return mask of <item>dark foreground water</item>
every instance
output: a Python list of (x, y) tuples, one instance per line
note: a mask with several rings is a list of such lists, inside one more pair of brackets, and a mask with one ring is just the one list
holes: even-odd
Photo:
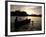
[[(20, 30), (18, 31), (37, 31), (41, 30), (41, 25), (42, 27), (41, 21), (42, 23), (42, 18), (40, 17), (36, 17), (26, 16), (24, 17), (18, 17), (18, 21), (21, 21), (26, 19), (30, 19), (30, 23), (28, 25), (24, 25), (18, 29)], [(14, 25), (16, 17), (17, 16), (11, 16), (11, 31), (14, 32), (15, 30)], [(33, 21), (33, 22), (32, 23), (32, 21)]]

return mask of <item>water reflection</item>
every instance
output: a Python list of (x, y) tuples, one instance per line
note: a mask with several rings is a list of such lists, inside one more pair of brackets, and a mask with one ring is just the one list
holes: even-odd
[[(34, 31), (41, 30), (41, 17), (37, 17), (27, 16), (19, 17), (18, 15), (18, 19), (17, 17), (18, 21), (22, 21), (28, 19), (30, 19), (30, 23), (27, 24), (29, 25), (25, 24), (27, 25), (22, 25), (19, 29), (19, 31)], [(12, 22), (11, 20), (12, 24), (12, 30), (16, 30), (14, 29), (14, 25), (16, 17), (17, 16), (12, 16), (11, 18)], [(24, 23), (24, 22), (23, 21), (23, 23)], [(18, 24), (18, 26), (19, 26), (19, 25)]]

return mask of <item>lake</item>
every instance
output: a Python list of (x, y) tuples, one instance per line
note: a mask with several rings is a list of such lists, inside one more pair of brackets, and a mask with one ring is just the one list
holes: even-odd
[[(28, 25), (29, 29), (27, 30), (31, 29), (31, 26), (33, 31), (37, 30), (41, 30), (41, 29), (42, 17), (38, 17), (26, 16), (21, 17), (23, 16), (17, 18), (19, 22), (20, 21), (27, 19), (30, 19), (30, 24)], [(16, 16), (11, 16), (11, 18), (12, 28), (14, 31), (14, 27), (13, 29), (14, 25), (13, 25), (15, 22)], [(33, 20), (33, 24), (32, 22)], [(21, 27), (21, 29), (22, 29), (22, 28)]]

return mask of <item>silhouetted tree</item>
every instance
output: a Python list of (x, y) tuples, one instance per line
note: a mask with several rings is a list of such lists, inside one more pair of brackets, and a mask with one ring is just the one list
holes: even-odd
[(11, 16), (24, 16), (28, 15), (25, 11), (21, 11), (17, 10), (15, 12), (11, 12)]

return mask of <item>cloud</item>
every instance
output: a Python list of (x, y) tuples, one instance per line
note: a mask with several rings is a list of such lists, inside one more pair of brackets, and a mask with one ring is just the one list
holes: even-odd
[(34, 14), (41, 14), (42, 10), (42, 7), (41, 6), (37, 6), (27, 5), (11, 5), (11, 11), (17, 11), (15, 10), (26, 11), (28, 14), (28, 11), (33, 13)]

